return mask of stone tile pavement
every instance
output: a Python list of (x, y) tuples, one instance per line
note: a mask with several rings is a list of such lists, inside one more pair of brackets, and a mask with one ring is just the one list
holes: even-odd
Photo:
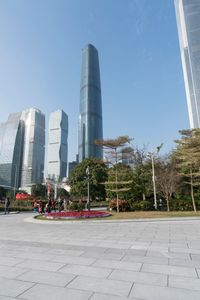
[(166, 220), (128, 221), (104, 221), (94, 222), (90, 221), (57, 223), (53, 222), (44, 223), (26, 222), (26, 219), (33, 216), (29, 214), (10, 215), (0, 215), (0, 300), (22, 299), (33, 300), (60, 300), (64, 299), (75, 300), (177, 300), (191, 300), (200, 299), (200, 219), (180, 219)]

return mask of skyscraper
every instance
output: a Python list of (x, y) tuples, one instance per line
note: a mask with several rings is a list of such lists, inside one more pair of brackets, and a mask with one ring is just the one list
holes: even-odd
[(0, 124), (0, 185), (9, 188), (18, 188), (21, 183), (21, 169), (23, 150), (24, 126), (23, 122), (20, 119), (21, 113), (10, 114), (7, 122)]
[(43, 183), (44, 159), (45, 131), (45, 119), (43, 114), (38, 110), (33, 107), (22, 112), (9, 115), (8, 121), (0, 125), (0, 185), (7, 187), (14, 187), (16, 188), (21, 187), (30, 191), (32, 184)]
[(95, 139), (103, 139), (102, 110), (101, 89), (99, 63), (98, 54), (97, 49), (93, 45), (89, 44), (83, 49), (81, 81), (80, 98), (79, 128), (79, 139), (78, 144), (79, 162), (89, 157), (102, 158), (103, 154), (102, 148), (94, 144)]
[(177, 22), (179, 38), (183, 71), (187, 100), (188, 109), (189, 113), (190, 127), (193, 128), (200, 128), (200, 0), (175, 0), (175, 6)]
[(42, 183), (44, 178), (44, 166), (45, 144), (45, 117), (39, 109), (34, 108), (30, 108), (23, 111), (21, 115), (21, 120), (23, 120), (25, 128), (24, 136), (23, 153), (22, 167), (21, 182), (21, 187), (24, 188), (31, 187), (32, 185)]
[(68, 117), (66, 113), (62, 110), (58, 110), (54, 112), (53, 111), (50, 115), (49, 122), (49, 128), (48, 133), (49, 137), (48, 142), (48, 146), (47, 173), (49, 178), (61, 178), (61, 179), (67, 176), (67, 167), (68, 145)]

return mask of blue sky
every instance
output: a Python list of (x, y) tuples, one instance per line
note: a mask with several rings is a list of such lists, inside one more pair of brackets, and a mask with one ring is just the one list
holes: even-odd
[(174, 147), (173, 140), (179, 137), (178, 130), (189, 128), (189, 124), (179, 48), (173, 0), (0, 0), (0, 101), (1, 105), (0, 114), (0, 122), (6, 121), (9, 113), (23, 110), (32, 106), (39, 108), (46, 116), (47, 121), (50, 112), (61, 108), (69, 115), (69, 161), (74, 160), (77, 152), (79, 100), (80, 90), (80, 77), (82, 54), (82, 48), (88, 43), (93, 43), (99, 52), (102, 92), (104, 138), (114, 138), (120, 135), (128, 135), (134, 139), (134, 144), (140, 147), (145, 144), (150, 152), (163, 141), (163, 152), (167, 152)]

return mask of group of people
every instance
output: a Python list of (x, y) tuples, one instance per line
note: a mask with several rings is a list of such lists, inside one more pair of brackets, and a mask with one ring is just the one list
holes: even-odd
[(39, 203), (35, 198), (33, 204), (34, 212), (39, 212), (41, 214), (45, 212), (50, 213), (51, 211), (55, 211), (55, 213), (57, 209), (59, 212), (66, 208), (67, 202), (67, 201), (65, 198), (63, 201), (63, 199), (59, 197), (57, 200), (53, 199), (49, 199), (45, 206), (43, 202), (43, 201), (40, 200)]

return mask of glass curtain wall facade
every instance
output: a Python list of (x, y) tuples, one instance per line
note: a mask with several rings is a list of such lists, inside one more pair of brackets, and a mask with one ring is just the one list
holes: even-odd
[(12, 114), (8, 117), (8, 121), (4, 123), (0, 124), (0, 186), (3, 186), (7, 188), (19, 188), (21, 184), (21, 169), (23, 150), (24, 125), (24, 123), (20, 119), (22, 113), (15, 113), (17, 114)]
[(68, 150), (68, 118), (67, 114), (63, 111), (61, 110), (57, 110), (59, 111), (52, 112), (50, 115), (49, 121), (48, 140), (48, 151), (47, 166), (47, 170), (48, 178), (53, 179), (62, 179), (67, 176), (67, 172)]
[(21, 187), (23, 188), (27, 187), (31, 187), (32, 185), (42, 183), (44, 178), (44, 166), (45, 144), (45, 117), (40, 110), (34, 108), (30, 108), (22, 112), (21, 119), (23, 120), (25, 127), (24, 137), (23, 152), (22, 166), (21, 183)]
[(81, 82), (80, 97), (80, 103), (79, 124), (78, 143), (79, 163), (86, 158), (91, 157), (98, 158), (102, 159), (103, 155), (102, 147), (97, 146), (93, 143), (97, 139), (103, 139), (102, 111), (101, 89), (100, 76), (99, 62), (98, 53), (97, 49), (93, 45), (89, 44), (83, 49), (82, 64)]
[(175, 0), (175, 6), (177, 22), (179, 38), (183, 71), (186, 93), (190, 124), (191, 128), (200, 128), (200, 0)]

